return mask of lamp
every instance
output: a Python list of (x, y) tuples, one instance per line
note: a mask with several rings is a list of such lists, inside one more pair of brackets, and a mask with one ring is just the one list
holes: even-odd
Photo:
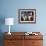
[(14, 19), (12, 18), (5, 18), (5, 25), (9, 25), (9, 30), (8, 34), (11, 35), (10, 30), (10, 25), (13, 25), (14, 23)]

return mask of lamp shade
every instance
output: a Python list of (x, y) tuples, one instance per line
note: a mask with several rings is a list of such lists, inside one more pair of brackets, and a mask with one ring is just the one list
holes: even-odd
[(5, 25), (13, 25), (14, 23), (14, 18), (5, 18)]

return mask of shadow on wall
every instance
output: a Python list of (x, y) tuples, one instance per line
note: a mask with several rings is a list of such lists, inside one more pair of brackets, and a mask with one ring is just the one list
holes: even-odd
[(3, 38), (4, 40), (3, 35), (5, 33), (2, 33), (2, 26), (5, 22), (5, 17), (4, 16), (0, 16), (0, 46), (3, 46)]
[(0, 33), (2, 32), (1, 28), (2, 30), (2, 26), (5, 22), (5, 17), (4, 16), (0, 16)]

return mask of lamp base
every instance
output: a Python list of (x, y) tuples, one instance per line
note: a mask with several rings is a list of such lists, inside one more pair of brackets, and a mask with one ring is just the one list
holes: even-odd
[(9, 35), (12, 35), (10, 34), (12, 33), (8, 32)]

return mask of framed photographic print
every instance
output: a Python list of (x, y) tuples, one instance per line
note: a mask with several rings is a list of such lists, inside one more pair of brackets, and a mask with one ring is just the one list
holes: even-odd
[(18, 12), (19, 13), (18, 16), (19, 23), (36, 23), (36, 9), (19, 9)]

